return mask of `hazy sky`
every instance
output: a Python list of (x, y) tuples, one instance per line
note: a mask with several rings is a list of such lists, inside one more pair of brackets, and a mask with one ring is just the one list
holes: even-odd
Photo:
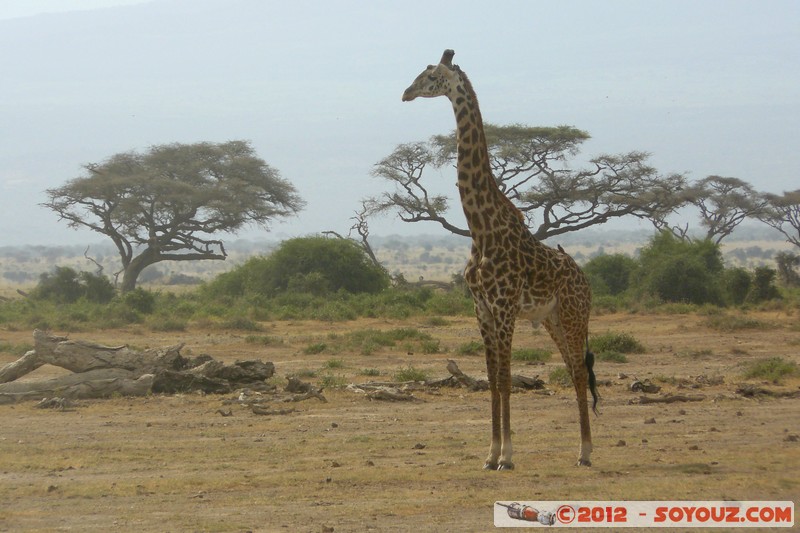
[[(693, 180), (712, 174), (740, 177), (766, 192), (800, 188), (800, 1), (761, 1), (494, 1), (232, 0), (0, 0), (0, 245), (98, 242), (103, 237), (71, 230), (38, 204), (45, 199), (43, 192), (81, 174), (82, 164), (100, 161), (115, 153), (171, 142), (251, 140), (258, 154), (296, 186), (309, 205), (297, 218), (272, 225), (273, 236), (306, 234), (332, 229), (345, 233), (362, 197), (385, 191), (385, 184), (370, 175), (371, 167), (400, 143), (422, 140), (455, 127), (451, 109), (443, 98), (401, 103), (402, 91), (427, 64), (436, 62), (445, 48), (456, 49), (455, 61), (469, 74), (480, 99), (484, 120), (500, 124), (573, 125), (592, 134), (580, 156), (643, 150), (652, 153), (651, 163), (662, 172), (687, 172)], [(443, 232), (438, 226), (374, 220), (373, 234)], [(434, 186), (455, 196), (454, 173), (442, 172)], [(247, 238), (270, 237), (261, 229), (242, 233)], [(453, 219), (463, 216), (455, 204)]]

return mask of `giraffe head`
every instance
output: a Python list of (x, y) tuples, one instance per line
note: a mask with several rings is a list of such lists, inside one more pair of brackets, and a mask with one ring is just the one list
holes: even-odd
[(458, 80), (458, 67), (451, 64), (454, 55), (454, 51), (449, 49), (444, 51), (441, 59), (439, 65), (430, 65), (421, 73), (417, 77), (414, 81), (405, 91), (402, 97), (402, 101), (411, 101), (418, 97), (425, 97), (430, 98), (449, 94), (456, 87)]

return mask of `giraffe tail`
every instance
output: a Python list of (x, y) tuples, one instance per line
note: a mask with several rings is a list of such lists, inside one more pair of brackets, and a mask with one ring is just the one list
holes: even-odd
[(595, 354), (589, 350), (588, 336), (587, 334), (586, 345), (585, 363), (588, 371), (588, 384), (593, 400), (592, 409), (596, 416), (600, 414), (597, 409), (597, 405), (599, 398), (599, 394), (597, 390), (597, 383), (595, 374), (593, 369), (595, 358)]

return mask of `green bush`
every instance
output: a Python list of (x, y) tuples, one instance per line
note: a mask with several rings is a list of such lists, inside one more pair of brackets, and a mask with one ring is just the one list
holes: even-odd
[(754, 318), (742, 315), (731, 315), (724, 313), (720, 313), (711, 315), (702, 323), (712, 329), (729, 332), (750, 329), (766, 329), (773, 326)]
[(779, 383), (783, 378), (793, 376), (800, 374), (800, 369), (796, 363), (783, 360), (781, 357), (772, 357), (751, 364), (744, 374), (744, 378), (755, 379), (761, 379), (768, 380), (775, 383)]
[(567, 368), (563, 366), (559, 366), (550, 372), (548, 378), (548, 383), (555, 385), (564, 386), (564, 387), (572, 385), (572, 377)]
[(621, 294), (629, 288), (631, 275), (637, 269), (637, 261), (623, 254), (597, 255), (583, 266), (583, 270), (589, 279), (592, 287), (593, 293), (597, 295), (609, 295), (613, 296)]
[(589, 346), (591, 350), (599, 355), (605, 352), (632, 353), (636, 354), (645, 352), (645, 346), (632, 335), (627, 333), (615, 333), (610, 331), (602, 334), (589, 337)]
[(342, 290), (352, 293), (377, 293), (389, 286), (389, 276), (384, 270), (374, 264), (360, 247), (351, 240), (313, 236), (286, 240), (269, 256), (251, 258), (242, 265), (203, 286), (205, 293), (214, 296), (224, 296), (264, 295), (271, 297), (283, 293), (306, 293), (319, 296)]
[(552, 356), (552, 352), (543, 349), (535, 348), (524, 348), (513, 350), (511, 356), (513, 360), (527, 362), (545, 362), (550, 360)]
[(604, 351), (597, 354), (597, 360), (605, 362), (623, 363), (627, 363), (628, 361), (627, 357), (622, 353), (614, 351)]
[(408, 366), (397, 371), (394, 375), (394, 380), (398, 382), (419, 381), (426, 381), (428, 378), (428, 373), (421, 369), (416, 368), (412, 366)]
[(724, 269), (721, 252), (718, 245), (708, 240), (687, 242), (678, 239), (668, 232), (661, 232), (653, 237), (648, 245), (642, 249), (639, 259), (640, 266), (636, 274), (636, 284), (639, 290), (654, 296), (665, 302), (679, 302), (699, 304), (710, 303), (720, 305), (723, 301), (720, 279)]
[(104, 276), (87, 272), (78, 272), (69, 267), (57, 267), (51, 272), (41, 274), (39, 282), (30, 295), (31, 299), (47, 300), (59, 303), (73, 303), (82, 298), (92, 303), (109, 303), (115, 295), (115, 290), (109, 279)]
[(723, 280), (727, 299), (732, 305), (740, 305), (744, 303), (751, 289), (752, 283), (752, 277), (749, 271), (740, 267), (725, 269)]
[(777, 274), (777, 270), (764, 266), (755, 268), (754, 272), (752, 288), (746, 299), (750, 303), (757, 303), (780, 298), (780, 294), (774, 283)]
[(154, 311), (156, 299), (153, 293), (140, 288), (136, 288), (120, 296), (120, 301), (125, 305), (137, 312), (145, 314), (149, 314)]
[(462, 355), (483, 355), (485, 351), (484, 345), (482, 341), (471, 341), (458, 346), (455, 350), (457, 354)]

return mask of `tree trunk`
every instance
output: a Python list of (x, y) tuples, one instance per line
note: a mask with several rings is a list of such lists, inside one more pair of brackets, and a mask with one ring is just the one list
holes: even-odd
[[(182, 344), (159, 349), (137, 351), (124, 346), (107, 346), (85, 341), (72, 341), (64, 337), (51, 335), (36, 329), (33, 333), (35, 348), (16, 361), (0, 369), (0, 404), (52, 395), (70, 399), (108, 397), (115, 394), (125, 395), (141, 395), (160, 392), (167, 393), (198, 391), (209, 393), (227, 393), (244, 386), (259, 391), (269, 387), (264, 381), (274, 375), (274, 364), (257, 361), (247, 361), (226, 365), (206, 355), (189, 360), (180, 355)], [(13, 382), (18, 378), (45, 364), (49, 364), (71, 370), (73, 374), (38, 382)]]
[(120, 289), (123, 294), (131, 291), (135, 289), (138, 278), (144, 269), (158, 261), (157, 252), (151, 248), (147, 248), (137, 256), (133, 258), (125, 267), (123, 273), (123, 280)]

